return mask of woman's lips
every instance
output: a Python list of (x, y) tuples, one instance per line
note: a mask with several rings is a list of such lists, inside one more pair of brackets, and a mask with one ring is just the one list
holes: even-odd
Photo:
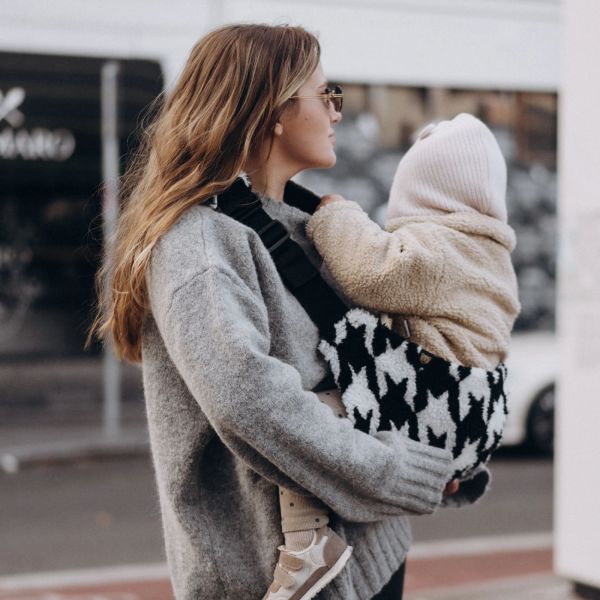
[(334, 135), (330, 136), (329, 137), (329, 138), (331, 141), (334, 146), (336, 142), (336, 136)]

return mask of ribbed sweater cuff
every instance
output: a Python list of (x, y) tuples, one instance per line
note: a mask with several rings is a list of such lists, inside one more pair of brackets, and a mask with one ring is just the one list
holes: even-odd
[(441, 505), (443, 491), (450, 480), (453, 471), (451, 451), (430, 446), (410, 439), (395, 432), (379, 432), (375, 436), (392, 436), (394, 447), (398, 448), (399, 463), (396, 470), (397, 475), (388, 482), (390, 493), (398, 499), (408, 510), (417, 514), (431, 514)]

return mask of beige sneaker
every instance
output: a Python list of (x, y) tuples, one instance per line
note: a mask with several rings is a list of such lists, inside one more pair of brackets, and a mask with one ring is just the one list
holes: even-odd
[(347, 545), (328, 525), (315, 530), (310, 546), (300, 551), (285, 550), (285, 546), (279, 546), (280, 556), (274, 572), (274, 580), (262, 600), (310, 600), (338, 574), (347, 562), (352, 552), (352, 547)]

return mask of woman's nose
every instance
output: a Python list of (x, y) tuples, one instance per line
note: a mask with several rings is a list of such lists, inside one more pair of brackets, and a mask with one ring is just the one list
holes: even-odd
[(341, 122), (342, 118), (342, 113), (340, 112), (335, 111), (333, 108), (330, 112), (331, 117), (331, 122), (333, 123), (337, 123)]

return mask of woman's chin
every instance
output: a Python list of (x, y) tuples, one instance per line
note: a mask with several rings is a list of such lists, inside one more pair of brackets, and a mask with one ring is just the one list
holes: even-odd
[(337, 157), (335, 153), (335, 152), (332, 151), (331, 153), (326, 159), (324, 158), (321, 165), (317, 168), (326, 169), (331, 168), (335, 166), (337, 161)]
[(337, 161), (337, 157), (333, 151), (327, 155), (311, 160), (310, 163), (303, 167), (303, 169), (328, 169), (334, 167)]

